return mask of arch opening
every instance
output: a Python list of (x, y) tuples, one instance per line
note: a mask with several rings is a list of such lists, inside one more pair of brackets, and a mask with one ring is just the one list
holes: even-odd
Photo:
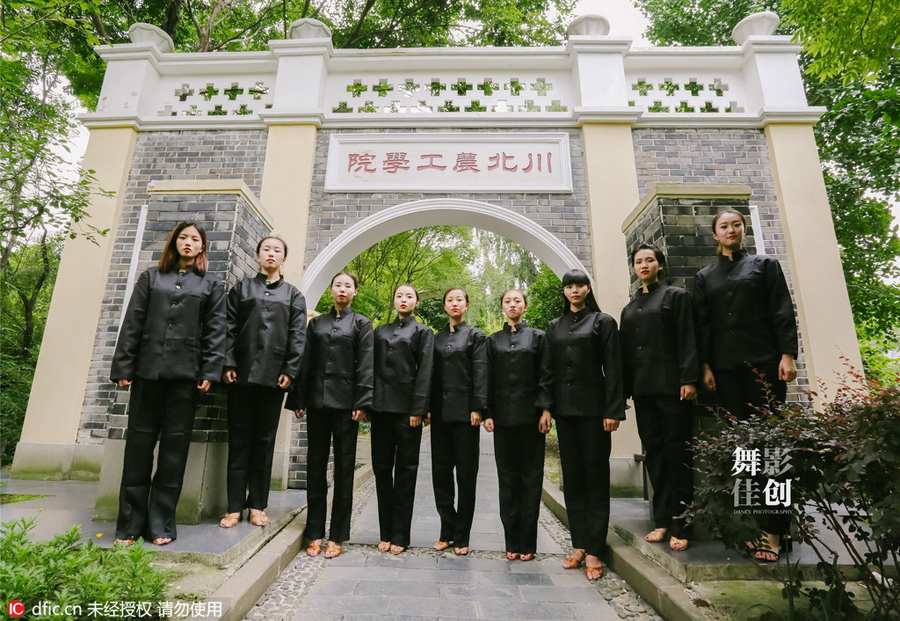
[(507, 238), (533, 253), (559, 277), (571, 268), (581, 269), (589, 273), (578, 258), (555, 236), (528, 218), (505, 208), (479, 201), (442, 198), (410, 202), (385, 209), (352, 225), (329, 243), (304, 272), (301, 288), (308, 299), (318, 299), (319, 294), (328, 287), (331, 277), (354, 259), (360, 251), (401, 232), (422, 227), (447, 225), (472, 227), (487, 230)]

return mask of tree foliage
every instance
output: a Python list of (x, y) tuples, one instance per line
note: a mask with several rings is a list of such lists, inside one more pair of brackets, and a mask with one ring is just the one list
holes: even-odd
[[(235, 2), (231, 0), (109, 0), (90, 15), (95, 35), (106, 43), (128, 42), (127, 28), (136, 21), (157, 25), (172, 37), (177, 51), (192, 52), (267, 50), (269, 39), (288, 39), (290, 23), (301, 18), (314, 18), (331, 27), (335, 48), (439, 47), (456, 45), (499, 46), (545, 45), (562, 42), (575, 0), (326, 0), (267, 0), (256, 2)], [(102, 82), (104, 65), (90, 50), (91, 42), (76, 34), (67, 38), (67, 45), (75, 51), (63, 67), (76, 93), (88, 107), (94, 107)]]
[[(815, 129), (829, 199), (855, 321), (864, 332), (887, 332), (900, 321), (900, 237), (889, 206), (900, 202), (900, 62), (896, 57), (897, 39), (880, 38), (877, 53), (870, 56), (866, 63), (877, 61), (878, 71), (867, 70), (864, 76), (848, 64), (844, 73), (826, 72), (815, 67), (837, 67), (849, 59), (840, 47), (806, 48), (801, 60), (807, 75), (817, 76), (807, 82), (809, 104), (828, 108)], [(754, 12), (771, 9), (783, 17), (779, 33), (796, 33), (807, 46), (806, 37), (821, 26), (846, 35), (859, 21), (856, 14), (844, 14), (846, 6), (861, 12), (860, 3), (871, 9), (871, 24), (898, 19), (894, 3), (869, 0), (862, 2), (816, 1), (817, 11), (813, 13), (807, 0), (635, 0), (635, 4), (649, 17), (651, 25), (647, 33), (652, 42), (663, 45), (733, 45), (730, 35), (735, 23)], [(820, 19), (827, 14), (842, 14), (841, 23)], [(858, 31), (858, 37), (874, 46), (865, 31)], [(825, 53), (834, 57), (825, 63)]]
[(94, 2), (61, 3), (45, 1), (3, 3), (2, 20), (6, 34), (2, 40), (0, 63), (0, 271), (5, 270), (16, 245), (37, 228), (61, 229), (72, 224), (71, 235), (81, 232), (92, 238), (103, 233), (85, 221), (91, 194), (103, 191), (97, 188), (91, 171), (76, 173), (68, 171), (63, 155), (68, 149), (68, 143), (77, 126), (72, 105), (63, 92), (62, 60), (68, 53), (59, 37), (61, 33), (76, 33), (87, 41), (91, 37), (85, 23), (69, 16), (70, 11), (97, 8)]

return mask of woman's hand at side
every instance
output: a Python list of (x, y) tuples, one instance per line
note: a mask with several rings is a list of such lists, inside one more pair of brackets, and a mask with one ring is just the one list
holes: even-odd
[(301, 419), (303, 418), (305, 414), (305, 410), (303, 409), (294, 409), (294, 414), (297, 419)]
[(539, 422), (539, 432), (543, 434), (548, 434), (552, 427), (552, 417), (551, 413), (548, 409), (544, 409)]
[(210, 380), (202, 380), (197, 383), (197, 388), (202, 392), (207, 392), (211, 388), (212, 384)]
[(291, 378), (285, 374), (281, 374), (278, 379), (277, 386), (283, 390), (285, 390), (289, 388), (292, 382)]
[(479, 426), (481, 423), (481, 413), (477, 411), (472, 411), (470, 415), (471, 425), (474, 426)]
[(697, 398), (697, 392), (696, 387), (692, 384), (685, 384), (681, 386), (680, 392), (680, 396), (681, 400), (686, 401), (692, 401)]
[(414, 428), (417, 427), (421, 426), (423, 422), (423, 418), (420, 416), (410, 416), (409, 422), (410, 426)]
[(119, 387), (126, 387), (130, 386), (133, 382), (133, 380), (125, 379), (118, 379), (117, 383)]
[(351, 415), (353, 420), (359, 422), (368, 422), (368, 418), (365, 411), (361, 409), (357, 410), (354, 410)]
[(222, 381), (227, 385), (233, 383), (237, 380), (237, 374), (235, 369), (226, 369), (222, 376)]
[(490, 432), (491, 434), (494, 430), (494, 423), (492, 418), (488, 418), (484, 420), (483, 425), (486, 431)]
[(793, 356), (790, 354), (783, 354), (779, 366), (779, 372), (778, 370), (779, 379), (786, 382), (791, 382), (795, 380), (797, 376), (797, 371)]
[(712, 391), (716, 390), (715, 377), (708, 363), (703, 363), (703, 384), (707, 389)]
[(610, 432), (614, 432), (618, 429), (621, 422), (619, 419), (604, 419), (603, 424), (604, 422), (604, 431)]

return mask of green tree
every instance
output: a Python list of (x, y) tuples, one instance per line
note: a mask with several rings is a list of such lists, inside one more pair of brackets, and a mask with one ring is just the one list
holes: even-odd
[(0, 275), (0, 379), (0, 410), (3, 414), (0, 420), (0, 460), (5, 462), (11, 458), (20, 435), (30, 392), (32, 379), (58, 268), (62, 244), (62, 236), (51, 237), (44, 231), (38, 239), (30, 243), (22, 244), (11, 254), (8, 267)]
[[(814, 127), (855, 322), (864, 335), (887, 332), (900, 321), (900, 239), (889, 205), (900, 201), (900, 63), (896, 56), (898, 27), (893, 27), (893, 37), (869, 37), (868, 27), (880, 28), (899, 19), (893, 2), (870, 0), (859, 2), (816, 1), (814, 13), (806, 0), (634, 0), (649, 19), (648, 39), (660, 45), (732, 45), (731, 31), (736, 23), (754, 11), (773, 10), (784, 18), (778, 33), (795, 33), (808, 48), (800, 60), (807, 74), (808, 99), (811, 106), (825, 106), (828, 111)], [(821, 26), (846, 40), (855, 31), (860, 40), (846, 45), (865, 45), (869, 51), (864, 65), (855, 63), (840, 46), (810, 44), (808, 40)], [(859, 11), (862, 3), (870, 20), (864, 28), (850, 6)], [(827, 14), (844, 15), (838, 22), (821, 18)], [(834, 73), (836, 67), (843, 67), (845, 73)]]
[(83, 233), (92, 239), (105, 233), (84, 222), (91, 195), (97, 191), (91, 171), (75, 174), (68, 172), (62, 154), (68, 150), (68, 143), (77, 126), (72, 105), (63, 92), (63, 79), (60, 66), (67, 52), (58, 40), (59, 33), (77, 33), (88, 42), (92, 38), (86, 23), (67, 16), (76, 6), (79, 11), (97, 6), (94, 2), (62, 3), (42, 1), (13, 2), (3, 4), (2, 23), (7, 34), (0, 41), (0, 271), (5, 270), (18, 243), (38, 228), (60, 229), (71, 225), (70, 234)]
[(538, 275), (527, 291), (529, 305), (525, 317), (530, 325), (541, 330), (546, 330), (551, 320), (561, 315), (564, 309), (562, 286), (560, 279), (546, 265), (542, 265)]
[[(177, 51), (194, 52), (268, 50), (268, 40), (288, 38), (290, 23), (301, 18), (314, 18), (331, 27), (335, 48), (436, 47), (458, 45), (486, 45), (509, 46), (557, 44), (564, 40), (566, 24), (570, 18), (574, 0), (355, 0), (265, 0), (258, 2), (236, 2), (232, 0), (109, 0), (89, 15), (95, 36), (108, 43), (128, 42), (127, 28), (134, 22), (145, 22), (158, 26), (172, 37)], [(66, 38), (66, 44), (73, 52), (62, 66), (76, 93), (91, 109), (95, 106), (105, 67), (84, 37), (75, 34)]]

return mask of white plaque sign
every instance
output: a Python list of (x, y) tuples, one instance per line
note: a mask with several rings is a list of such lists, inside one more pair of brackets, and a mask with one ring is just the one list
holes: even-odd
[(325, 188), (328, 192), (371, 192), (375, 191), (496, 193), (502, 192), (567, 193), (573, 192), (568, 135), (564, 133), (473, 133), (424, 133), (333, 134), (330, 139)]

